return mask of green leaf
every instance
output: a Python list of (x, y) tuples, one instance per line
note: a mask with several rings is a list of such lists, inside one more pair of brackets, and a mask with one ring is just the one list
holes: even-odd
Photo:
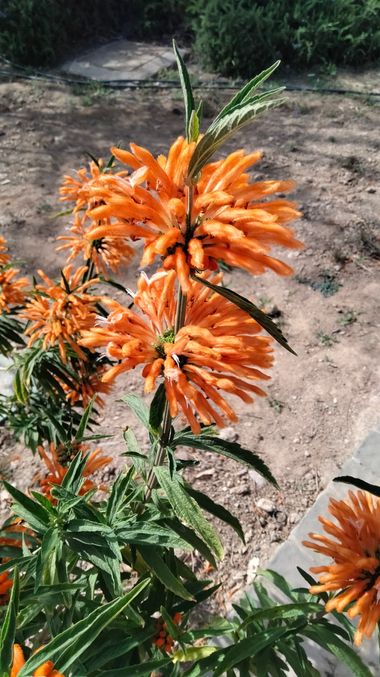
[(40, 533), (45, 532), (49, 525), (50, 516), (49, 512), (38, 503), (34, 501), (7, 482), (3, 479), (3, 484), (14, 500), (13, 509), (16, 515), (27, 522), (28, 525), (34, 530)]
[(0, 675), (5, 677), (9, 674), (13, 660), (13, 647), (16, 630), (16, 624), (19, 599), (19, 575), (17, 567), (14, 568), (13, 585), (11, 591), (9, 603), (6, 611), (5, 616), (0, 632)]
[(324, 606), (315, 602), (301, 602), (299, 603), (279, 605), (270, 608), (258, 609), (252, 612), (243, 622), (240, 627), (240, 629), (244, 629), (253, 622), (256, 622), (266, 620), (291, 620), (301, 615), (305, 616), (323, 611), (324, 610)]
[(84, 412), (81, 418), (77, 431), (75, 435), (75, 440), (79, 442), (83, 440), (84, 435), (90, 419), (96, 397), (94, 396), (89, 403)]
[(194, 181), (205, 165), (219, 148), (236, 132), (242, 128), (260, 114), (284, 102), (284, 98), (280, 99), (271, 99), (274, 95), (283, 90), (283, 88), (276, 88), (262, 94), (250, 97), (246, 99), (232, 108), (227, 113), (213, 121), (213, 122), (197, 145), (189, 164), (188, 178)]
[(297, 594), (295, 590), (293, 590), (285, 578), (277, 572), (273, 570), (269, 569), (260, 569), (256, 572), (258, 576), (262, 576), (266, 578), (272, 582), (276, 587), (294, 602), (298, 602)]
[(290, 347), (287, 340), (282, 333), (279, 327), (271, 319), (271, 318), (250, 301), (239, 294), (223, 286), (215, 285), (204, 278), (199, 277), (196, 275), (192, 275), (193, 279), (216, 292), (233, 303), (249, 315), (277, 341), (281, 345), (287, 350), (293, 354), (296, 355), (295, 351)]
[(150, 406), (149, 415), (149, 425), (154, 431), (158, 432), (162, 422), (165, 407), (166, 403), (166, 399), (165, 388), (162, 382), (157, 389), (154, 396)]
[(269, 646), (273, 647), (279, 639), (287, 636), (295, 632), (295, 629), (290, 629), (286, 628), (271, 628), (257, 633), (253, 636), (239, 641), (232, 647), (228, 647), (225, 651), (225, 656), (223, 660), (213, 673), (213, 677), (217, 677), (247, 658), (252, 658)]
[(213, 527), (205, 518), (202, 512), (195, 501), (187, 492), (184, 486), (178, 480), (174, 474), (172, 478), (167, 467), (162, 466), (153, 468), (161, 488), (163, 488), (176, 516), (194, 529), (220, 560), (224, 557), (223, 548), (218, 535)]
[(333, 479), (334, 482), (339, 482), (351, 485), (368, 492), (375, 496), (380, 497), (380, 486), (369, 483), (361, 479), (350, 476), (340, 476)]
[(172, 658), (173, 663), (184, 662), (189, 662), (198, 661), (211, 655), (216, 651), (217, 651), (217, 647), (208, 645), (203, 646), (198, 646), (188, 647), (184, 649), (179, 649), (173, 653)]
[(139, 545), (155, 545), (158, 547), (176, 548), (186, 550), (190, 550), (189, 544), (185, 540), (169, 529), (154, 523), (150, 523), (145, 520), (138, 522), (133, 522), (119, 523), (115, 528), (115, 532), (118, 538), (123, 543)]
[[(135, 632), (132, 638), (127, 638), (123, 632), (118, 638), (116, 631), (102, 645), (102, 650), (100, 655), (98, 646), (95, 644), (90, 647), (83, 659), (89, 672), (95, 669), (98, 676), (98, 670), (110, 661), (125, 655), (129, 653), (138, 646), (147, 640), (154, 637), (155, 631), (150, 628)], [(109, 673), (107, 672), (107, 677)]]
[(180, 580), (175, 576), (159, 554), (156, 548), (149, 546), (139, 546), (139, 550), (144, 560), (154, 574), (161, 582), (164, 586), (173, 592), (177, 596), (187, 600), (193, 600), (192, 596), (186, 589)]
[(178, 71), (179, 73), (185, 107), (185, 133), (188, 141), (192, 140), (190, 129), (190, 123), (192, 114), (195, 108), (194, 100), (190, 78), (184, 61), (177, 47), (175, 40), (173, 38), (173, 48), (176, 58)]
[(173, 518), (165, 518), (165, 523), (182, 538), (188, 542), (193, 547), (191, 548), (198, 550), (209, 562), (216, 570), (217, 565), (214, 557), (210, 549), (198, 535), (191, 529), (174, 516)]
[(145, 662), (141, 664), (134, 665), (130, 665), (124, 668), (104, 671), (96, 674), (100, 677), (149, 677), (157, 671), (157, 675), (161, 674), (159, 671), (171, 662), (171, 658), (163, 658)]
[(82, 620), (76, 623), (55, 637), (36, 654), (32, 655), (19, 672), (18, 677), (28, 677), (45, 661), (50, 660), (55, 664), (55, 668), (63, 673), (69, 670), (86, 650), (96, 639), (103, 629), (113, 621), (149, 584), (149, 579), (142, 580), (124, 596), (95, 609)]
[(302, 635), (310, 639), (334, 655), (339, 661), (343, 663), (351, 670), (352, 674), (358, 677), (372, 677), (372, 674), (368, 667), (364, 664), (358, 654), (348, 645), (330, 631), (320, 626), (312, 626), (310, 625), (302, 631)]
[(238, 105), (249, 99), (252, 95), (254, 91), (266, 81), (278, 67), (281, 63), (279, 59), (271, 66), (263, 71), (258, 75), (251, 79), (229, 102), (221, 111), (215, 119), (217, 121), (226, 115)]
[(189, 141), (197, 141), (199, 137), (200, 129), (200, 120), (198, 114), (194, 109), (191, 114), (190, 120), (189, 123)]
[(126, 395), (122, 396), (121, 400), (125, 402), (133, 412), (137, 418), (143, 425), (149, 431), (149, 410), (145, 402), (135, 394), (131, 393)]
[(186, 487), (187, 491), (192, 498), (194, 498), (200, 507), (232, 527), (245, 544), (244, 533), (240, 521), (223, 506), (217, 503), (202, 492), (196, 490), (187, 484)]
[(213, 452), (224, 456), (245, 464), (252, 468), (273, 485), (278, 488), (277, 482), (264, 462), (257, 454), (241, 447), (239, 443), (227, 441), (220, 438), (209, 435), (195, 435), (191, 433), (187, 433), (179, 432), (174, 438), (172, 442), (172, 446), (186, 446)]

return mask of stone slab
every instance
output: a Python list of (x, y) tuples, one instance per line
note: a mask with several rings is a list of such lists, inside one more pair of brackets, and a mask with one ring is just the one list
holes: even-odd
[(70, 75), (83, 77), (98, 81), (133, 80), (143, 80), (154, 76), (163, 68), (175, 67), (176, 61), (174, 54), (167, 46), (154, 45), (119, 39), (83, 53), (61, 65), (60, 70)]

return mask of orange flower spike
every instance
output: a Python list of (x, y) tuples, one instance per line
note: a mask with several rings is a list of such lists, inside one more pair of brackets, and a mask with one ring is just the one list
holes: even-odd
[[(293, 189), (293, 183), (289, 181), (272, 181), (251, 183), (247, 170), (261, 158), (261, 152), (247, 153), (241, 150), (236, 151), (222, 160), (205, 165), (193, 189), (193, 208), (191, 218), (192, 238), (185, 237), (187, 226), (186, 214), (188, 186), (187, 181), (188, 165), (195, 147), (180, 137), (172, 145), (167, 158), (159, 156), (156, 160), (148, 150), (131, 144), (131, 152), (112, 148), (115, 157), (131, 166), (135, 171), (124, 181), (114, 181), (114, 177), (102, 178), (104, 189), (99, 191), (98, 199), (103, 203), (93, 214), (94, 218), (121, 219), (117, 235), (111, 222), (110, 233), (116, 237), (129, 236), (131, 225), (140, 228), (142, 223), (149, 225), (150, 233), (142, 236), (146, 247), (141, 265), (151, 265), (156, 255), (162, 256), (164, 269), (175, 269), (180, 277), (183, 291), (188, 293), (188, 280), (191, 270), (216, 269), (219, 260), (244, 269), (257, 276), (269, 268), (282, 275), (292, 273), (290, 267), (271, 257), (269, 252), (274, 244), (294, 249), (303, 246), (283, 224), (300, 216), (293, 203), (283, 199), (267, 200), (271, 195)], [(134, 182), (134, 174), (139, 176)], [(256, 202), (265, 198), (265, 202)]]
[(25, 662), (24, 654), (21, 646), (15, 643), (13, 646), (13, 659), (11, 672), (9, 677), (16, 677), (23, 666), (24, 666)]
[(67, 265), (62, 272), (63, 278), (58, 284), (46, 276), (42, 270), (37, 271), (43, 280), (43, 284), (36, 284), (36, 296), (28, 302), (20, 314), (22, 318), (31, 321), (25, 333), (29, 336), (29, 346), (42, 337), (44, 349), (58, 344), (62, 360), (67, 361), (65, 342), (70, 346), (80, 359), (86, 360), (86, 355), (79, 347), (77, 341), (82, 330), (93, 326), (97, 316), (96, 303), (101, 301), (102, 297), (87, 294), (87, 289), (99, 280), (93, 279), (83, 283), (84, 274), (88, 269), (84, 266), (79, 268), (73, 273), (73, 265)]
[(336, 524), (322, 517), (320, 521), (328, 535), (309, 534), (310, 541), (305, 541), (303, 545), (333, 559), (333, 563), (312, 568), (311, 571), (319, 577), (320, 583), (309, 588), (312, 593), (330, 592), (337, 593), (329, 599), (326, 605), (326, 611), (346, 611), (349, 618), (360, 617), (354, 640), (357, 645), (361, 643), (363, 638), (370, 638), (380, 619), (380, 577), (378, 573), (380, 566), (379, 548), (380, 536), (380, 499), (362, 491), (354, 492), (350, 491), (346, 500), (330, 499), (329, 510), (337, 522)]
[(2, 236), (0, 236), (0, 266), (2, 266), (8, 264), (10, 260), (10, 257), (8, 253), (7, 254), (8, 250), (6, 239)]
[[(248, 403), (252, 401), (252, 394), (265, 395), (264, 391), (256, 385), (257, 380), (268, 379), (268, 375), (262, 370), (272, 366), (272, 338), (258, 335), (262, 329), (252, 318), (228, 301), (196, 282), (187, 279), (189, 289), (185, 325), (175, 336), (173, 330), (176, 313), (176, 301), (174, 291), (176, 272), (172, 270), (166, 272), (161, 270), (149, 280), (143, 273), (138, 283), (138, 291), (134, 299), (136, 310), (127, 309), (115, 302), (110, 302), (111, 313), (101, 326), (82, 333), (81, 343), (88, 347), (106, 347), (108, 356), (118, 360), (118, 364), (110, 368), (102, 379), (109, 384), (122, 372), (131, 370), (140, 364), (144, 365), (142, 375), (145, 379), (145, 389), (148, 393), (156, 387), (157, 380), (163, 378), (166, 395), (172, 418), (182, 411), (194, 432), (199, 431), (198, 417), (205, 424), (215, 423), (223, 428), (228, 420), (235, 421), (237, 417), (234, 411), (223, 395), (223, 391), (230, 393)], [(221, 274), (211, 279), (215, 283), (221, 282)]]
[(25, 290), (29, 285), (29, 281), (26, 277), (16, 278), (20, 270), (9, 267), (2, 269), (0, 267), (0, 313), (5, 312), (10, 312), (14, 306), (23, 305), (25, 301)]

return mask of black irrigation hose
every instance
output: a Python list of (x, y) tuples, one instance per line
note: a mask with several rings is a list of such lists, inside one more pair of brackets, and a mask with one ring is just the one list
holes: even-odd
[[(107, 80), (73, 79), (37, 71), (30, 72), (28, 68), (14, 64), (0, 55), (0, 59), (15, 69), (25, 71), (24, 73), (16, 73), (5, 70), (0, 70), (0, 77), (13, 78), (42, 81), (50, 81), (79, 86), (93, 86), (97, 84), (110, 89), (179, 89), (181, 86), (178, 80), (152, 79)], [(337, 88), (319, 87), (314, 87), (290, 84), (285, 86), (287, 91), (320, 93), (346, 95), (344, 94), (372, 97), (380, 97), (380, 92), (368, 92)], [(236, 81), (232, 83), (216, 81), (214, 82), (200, 82), (193, 84), (193, 89), (224, 90), (236, 90), (241, 88), (245, 83), (242, 81)]]

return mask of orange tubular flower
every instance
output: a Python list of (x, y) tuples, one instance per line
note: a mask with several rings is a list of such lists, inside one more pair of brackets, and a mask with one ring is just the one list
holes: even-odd
[(329, 510), (338, 523), (336, 524), (322, 517), (318, 517), (328, 535), (308, 534), (312, 541), (303, 542), (305, 546), (333, 559), (332, 564), (311, 568), (312, 573), (318, 574), (320, 584), (310, 587), (310, 593), (330, 592), (337, 593), (326, 603), (326, 611), (336, 610), (341, 613), (349, 607), (347, 614), (350, 618), (361, 616), (355, 636), (355, 644), (360, 645), (363, 637), (370, 638), (380, 618), (380, 500), (363, 491), (354, 492), (350, 491), (347, 500), (330, 499)]
[[(255, 321), (229, 301), (197, 282), (190, 282), (185, 321), (185, 326), (175, 335), (173, 330), (176, 312), (175, 288), (176, 276), (174, 271), (160, 271), (149, 280), (144, 274), (140, 278), (134, 302), (145, 317), (113, 301), (108, 302), (111, 312), (107, 319), (101, 321), (101, 325), (83, 333), (82, 344), (90, 348), (106, 346), (108, 356), (120, 362), (110, 368), (103, 378), (104, 382), (112, 382), (119, 373), (132, 369), (138, 365), (144, 365), (142, 373), (145, 378), (145, 392), (155, 390), (157, 378), (163, 376), (166, 394), (170, 407), (170, 414), (174, 418), (181, 410), (194, 432), (199, 432), (200, 427), (196, 414), (206, 426), (214, 422), (221, 427), (227, 425), (223, 416), (232, 421), (238, 420), (235, 412), (219, 392), (224, 391), (238, 397), (248, 403), (252, 402), (252, 394), (265, 395), (264, 391), (252, 382), (270, 377), (256, 367), (267, 368), (273, 364), (271, 338), (258, 335), (262, 329)], [(214, 283), (220, 282), (221, 274), (213, 278)]]
[[(73, 444), (68, 447), (61, 445), (57, 447), (52, 441), (49, 446), (49, 452), (43, 446), (39, 446), (37, 449), (41, 458), (47, 467), (48, 473), (40, 478), (40, 485), (42, 493), (51, 501), (55, 500), (51, 497), (51, 491), (52, 485), (60, 485), (67, 472), (67, 464), (79, 453), (84, 454), (88, 452), (89, 446), (81, 443)], [(82, 495), (95, 487), (103, 490), (103, 486), (96, 487), (90, 476), (98, 470), (111, 462), (113, 458), (100, 455), (102, 451), (98, 448), (89, 453), (86, 464), (84, 468), (83, 475), (86, 479), (80, 491)]]
[[(13, 662), (10, 677), (17, 677), (21, 669), (25, 664), (25, 660), (23, 650), (21, 646), (17, 644), (14, 644), (13, 649)], [(65, 676), (54, 669), (54, 665), (52, 661), (48, 660), (35, 670), (33, 674), (34, 677), (63, 677)]]
[(10, 267), (5, 267), (0, 270), (0, 313), (5, 312), (10, 312), (13, 306), (22, 305), (25, 301), (25, 289), (29, 284), (27, 277), (18, 278), (16, 277), (20, 271)]
[[(123, 264), (128, 264), (134, 253), (128, 242), (128, 237), (122, 238), (106, 234), (100, 238), (93, 234), (96, 229), (101, 226), (107, 228), (109, 224), (109, 219), (93, 220), (88, 217), (87, 211), (99, 206), (99, 201), (93, 195), (93, 187), (102, 175), (109, 175), (110, 169), (104, 169), (101, 159), (98, 163), (91, 162), (89, 175), (84, 167), (77, 172), (76, 178), (69, 176), (64, 176), (64, 182), (60, 190), (62, 201), (74, 202), (74, 221), (69, 230), (71, 235), (57, 237), (66, 244), (57, 247), (57, 251), (64, 250), (69, 250), (68, 263), (81, 254), (87, 264), (92, 263), (97, 273), (106, 274), (108, 268), (115, 272)], [(128, 173), (124, 171), (116, 174), (118, 176), (123, 176)]]
[(38, 272), (44, 284), (37, 284), (35, 297), (27, 303), (20, 317), (29, 320), (30, 324), (25, 333), (30, 336), (29, 346), (42, 337), (44, 349), (58, 344), (60, 354), (63, 361), (67, 362), (66, 343), (70, 346), (80, 359), (86, 360), (86, 355), (78, 346), (77, 339), (83, 329), (89, 329), (94, 324), (96, 316), (96, 304), (102, 298), (87, 294), (86, 290), (99, 280), (93, 279), (83, 283), (83, 278), (87, 270), (87, 267), (80, 267), (73, 274), (73, 265), (67, 265), (62, 272), (62, 278), (59, 284), (49, 279), (41, 269)]
[(13, 583), (12, 579), (9, 577), (9, 573), (6, 571), (1, 573), (0, 574), (0, 606), (7, 605), (9, 598), (9, 591), (12, 587)]
[(75, 384), (75, 389), (70, 388), (65, 382), (59, 382), (66, 394), (67, 400), (73, 405), (80, 403), (83, 408), (87, 408), (91, 401), (95, 397), (94, 403), (98, 406), (103, 407), (104, 401), (101, 394), (109, 394), (112, 388), (112, 384), (101, 381), (106, 369), (105, 365), (100, 365), (92, 371), (89, 362), (78, 362), (75, 367), (79, 377), (79, 382)]
[(292, 274), (292, 268), (268, 254), (274, 244), (296, 249), (302, 246), (284, 224), (300, 215), (294, 203), (283, 199), (267, 200), (273, 194), (286, 192), (294, 188), (291, 181), (266, 181), (255, 183), (249, 181), (248, 168), (261, 158), (261, 152), (246, 154), (240, 149), (224, 159), (205, 165), (194, 187), (190, 226), (186, 221), (188, 194), (187, 177), (189, 162), (196, 146), (179, 137), (170, 149), (167, 157), (161, 155), (156, 159), (144, 148), (131, 144), (131, 152), (114, 148), (112, 152), (118, 160), (130, 166), (134, 171), (129, 177), (103, 174), (91, 186), (92, 193), (100, 205), (90, 210), (92, 219), (116, 219), (111, 223), (101, 225), (93, 231), (93, 236), (100, 238), (105, 236), (143, 238), (145, 242), (145, 251), (141, 262), (143, 266), (152, 264), (157, 255), (162, 256), (164, 268), (176, 270), (184, 292), (188, 292), (190, 288), (189, 274), (191, 270), (216, 270), (219, 260), (236, 267), (244, 268), (256, 276), (269, 268), (282, 275)]
[(8, 253), (7, 254), (8, 250), (6, 239), (2, 236), (0, 236), (0, 266), (2, 266), (8, 264), (10, 260), (10, 257)]
[(86, 215), (75, 214), (74, 222), (70, 229), (71, 235), (59, 236), (57, 239), (66, 243), (57, 247), (57, 251), (64, 250), (69, 250), (70, 254), (67, 260), (68, 263), (81, 254), (85, 261), (93, 264), (97, 273), (107, 274), (108, 268), (115, 272), (119, 269), (122, 264), (128, 264), (133, 256), (134, 252), (131, 246), (127, 243), (127, 239), (118, 238), (105, 236), (100, 238), (93, 237), (93, 233), (100, 225), (107, 226), (107, 220), (99, 221), (89, 221)]

